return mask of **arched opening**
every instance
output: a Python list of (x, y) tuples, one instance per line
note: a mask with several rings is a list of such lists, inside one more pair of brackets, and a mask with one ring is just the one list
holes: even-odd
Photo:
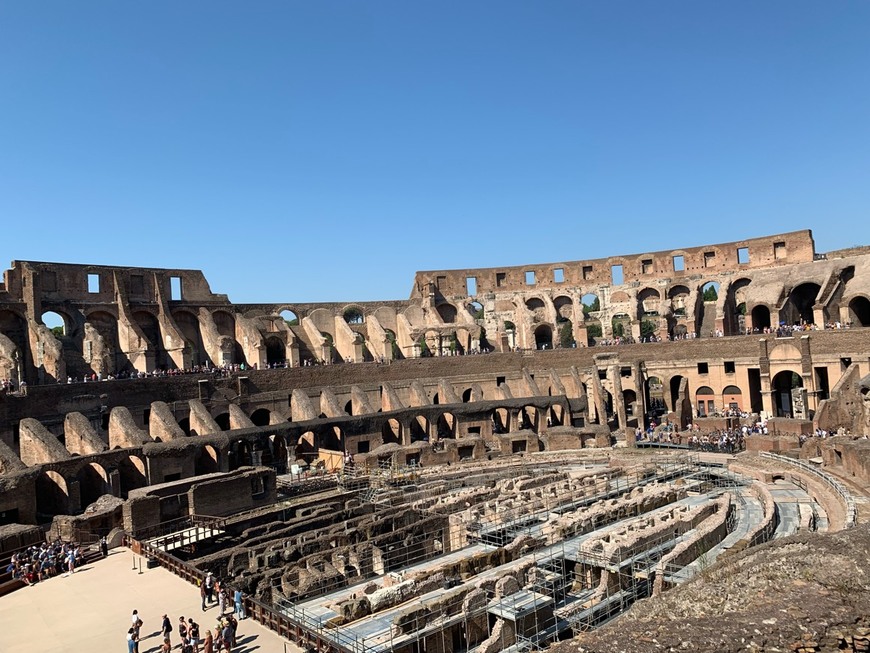
[(724, 408), (730, 411), (743, 411), (742, 398), (742, 392), (740, 388), (734, 385), (728, 385), (723, 390), (723, 400)]
[(749, 279), (742, 278), (734, 281), (729, 285), (725, 301), (723, 306), (724, 316), (724, 327), (725, 335), (737, 335), (745, 333), (746, 297), (746, 288), (751, 284)]
[(121, 497), (126, 499), (130, 491), (148, 485), (147, 481), (144, 461), (140, 457), (131, 455), (127, 458), (121, 459), (118, 463), (118, 467)]
[(362, 325), (365, 321), (364, 315), (361, 310), (355, 307), (347, 307), (343, 313), (343, 318), (345, 322), (351, 325)]
[(760, 304), (753, 307), (751, 312), (752, 322), (752, 326), (754, 330), (762, 331), (771, 327), (770, 311), (767, 306)]
[(564, 425), (564, 407), (558, 404), (550, 406), (548, 417), (548, 426), (560, 426)]
[(255, 426), (262, 427), (270, 425), (271, 411), (265, 408), (259, 408), (252, 413), (250, 417)]
[(344, 412), (348, 415), (353, 415), (353, 404), (352, 400), (348, 400), (345, 405), (344, 408)]
[(456, 421), (454, 416), (450, 413), (444, 413), (438, 417), (437, 424), (438, 439), (455, 438), (455, 431)]
[(390, 344), (393, 359), (397, 360), (405, 358), (401, 348), (398, 344), (397, 339), (395, 332), (389, 329), (384, 329), (387, 340)]
[(642, 320), (648, 318), (658, 318), (660, 310), (659, 305), (661, 301), (661, 296), (658, 290), (651, 288), (644, 288), (637, 294), (637, 319)]
[(532, 430), (537, 431), (538, 421), (538, 409), (533, 406), (526, 406), (521, 409), (519, 416), (520, 424), (520, 430)]
[(457, 311), (455, 307), (448, 303), (441, 303), (436, 308), (437, 312), (444, 323), (455, 323)]
[(717, 281), (709, 281), (700, 287), (695, 316), (695, 332), (698, 337), (711, 337), (716, 335), (716, 305), (718, 301), (720, 285)]
[(48, 521), (48, 517), (60, 514), (69, 514), (69, 495), (66, 480), (58, 473), (48, 469), (38, 476), (36, 482), (36, 508), (39, 522)]
[(644, 388), (647, 410), (645, 426), (649, 426), (652, 421), (660, 423), (660, 416), (667, 412), (667, 408), (664, 395), (664, 386), (661, 379), (657, 377), (648, 377), (644, 383)]
[(780, 321), (784, 322), (788, 325), (807, 324), (814, 324), (813, 307), (821, 287), (817, 284), (810, 282), (801, 284), (794, 288), (790, 294), (789, 298), (780, 314)]
[(637, 400), (637, 394), (634, 390), (630, 389), (623, 389), (623, 402), (625, 407), (626, 415), (630, 417), (634, 415), (635, 412), (634, 407)]
[(0, 333), (8, 338), (18, 350), (7, 355), (0, 355), (0, 378), (5, 378), (17, 380), (23, 380), (28, 371), (24, 363), (29, 359), (27, 343), (28, 343), (27, 322), (20, 316), (12, 311), (0, 310)]
[(688, 287), (680, 284), (670, 288), (668, 292), (668, 298), (670, 301), (670, 309), (674, 317), (678, 318), (687, 316), (690, 291)]
[(145, 311), (137, 311), (133, 313), (133, 319), (150, 345), (150, 349), (158, 351), (162, 350), (162, 341), (159, 324), (157, 317), (150, 313)]
[(114, 315), (103, 311), (95, 311), (87, 315), (87, 323), (91, 325), (103, 339), (103, 341), (109, 355), (109, 369), (105, 372), (110, 372), (124, 367), (124, 362), (116, 360), (121, 353), (118, 344), (118, 333), (117, 320)]
[(493, 432), (496, 434), (504, 434), (509, 432), (510, 428), (510, 414), (508, 409), (504, 408), (497, 408), (492, 412), (491, 417), (493, 425)]
[(794, 413), (793, 394), (794, 389), (803, 387), (803, 381), (801, 376), (796, 372), (788, 370), (784, 370), (775, 375), (770, 383), (773, 390), (776, 415), (778, 417), (792, 418)]
[(475, 320), (480, 320), (485, 318), (484, 307), (480, 302), (476, 301), (472, 301), (466, 306), (469, 312)]
[(230, 430), (230, 417), (229, 412), (225, 412), (213, 417), (215, 421), (221, 429), (221, 430), (225, 431)]
[(316, 431), (317, 437), (316, 441), (319, 450), (324, 449), (332, 451), (343, 451), (344, 449), (342, 432), (340, 428), (336, 426), (323, 426)]
[(283, 364), (286, 359), (286, 348), (284, 343), (278, 336), (268, 336), (265, 341), (267, 361), (269, 365)]
[(429, 429), (429, 423), (426, 417), (418, 416), (411, 420), (410, 427), (411, 442), (428, 441), (429, 437), (428, 433)]
[(553, 336), (552, 329), (548, 324), (538, 325), (534, 332), (535, 342), (535, 347), (540, 350), (551, 349), (553, 348)]
[(611, 323), (612, 333), (614, 338), (622, 338), (631, 336), (631, 317), (624, 313), (620, 313), (613, 316)]
[(402, 437), (401, 434), (401, 425), (399, 421), (391, 418), (385, 421), (382, 427), (382, 440), (384, 444), (390, 443), (401, 444)]
[(288, 327), (297, 326), (301, 323), (296, 313), (288, 309), (284, 309), (278, 314), (284, 321)]
[(715, 411), (715, 406), (714, 391), (709, 386), (702, 386), (697, 389), (695, 396), (695, 400), (697, 413), (697, 417), (705, 417), (713, 415)]
[(235, 339), (235, 320), (232, 314), (221, 310), (212, 312), (212, 318), (218, 331), (219, 335)]
[(272, 454), (272, 459), (278, 474), (286, 474), (288, 470), (288, 451), (285, 439), (281, 434), (270, 435)]
[(203, 346), (199, 320), (197, 316), (187, 311), (176, 311), (172, 315), (184, 338), (191, 354), (191, 360), (194, 365), (201, 365), (207, 362), (213, 364), (216, 362), (210, 360)]
[(195, 474), (198, 475), (218, 472), (220, 469), (220, 462), (219, 451), (210, 445), (206, 445), (198, 451), (195, 461)]
[(680, 385), (683, 379), (682, 375), (676, 375), (671, 378), (669, 386), (671, 399), (670, 404), (670, 411), (677, 411), (679, 396)]
[(302, 460), (306, 463), (309, 464), (314, 461), (317, 457), (315, 442), (315, 435), (311, 430), (302, 434), (298, 439), (296, 443), (296, 458)]
[(545, 304), (540, 298), (534, 297), (525, 301), (525, 305), (528, 310), (533, 313), (533, 322), (541, 322), (547, 319)]
[(462, 396), (462, 401), (463, 403), (467, 403), (471, 402), (472, 398), (472, 388), (468, 388), (463, 391)]
[(230, 446), (229, 465), (229, 470), (232, 471), (239, 468), (253, 465), (253, 449), (250, 442), (246, 440), (238, 440)]
[(111, 489), (108, 483), (108, 476), (105, 469), (97, 463), (90, 463), (79, 470), (77, 477), (80, 489), (81, 507), (83, 510), (98, 499), (105, 494), (111, 494)]
[(553, 301), (554, 306), (556, 313), (556, 319), (557, 323), (562, 323), (573, 319), (573, 302), (571, 298), (563, 295), (564, 296), (557, 296)]
[(177, 421), (180, 428), (184, 431), (185, 435), (189, 436), (192, 435), (190, 425), (190, 421), (189, 417), (185, 417)]
[(42, 322), (52, 333), (59, 341), (62, 337), (70, 334), (70, 330), (66, 319), (58, 313), (51, 311), (46, 311), (41, 315)]
[(849, 319), (853, 326), (858, 326), (865, 327), (870, 326), (870, 300), (862, 296), (858, 296), (851, 300), (848, 305), (849, 313)]

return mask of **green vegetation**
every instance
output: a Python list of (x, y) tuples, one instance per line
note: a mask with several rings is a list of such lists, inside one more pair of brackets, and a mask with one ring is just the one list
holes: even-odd
[(64, 336), (64, 327), (62, 326), (54, 326), (56, 327), (51, 327), (51, 329), (50, 330), (55, 337), (60, 338)]
[(714, 285), (709, 285), (703, 292), (703, 302), (710, 302), (718, 300), (718, 293)]
[(582, 309), (584, 314), (587, 314), (591, 312), (596, 312), (600, 310), (600, 299), (596, 296), (594, 300), (591, 304), (586, 304), (585, 301), (582, 305), (583, 307)]
[(570, 320), (565, 320), (561, 325), (559, 333), (559, 342), (561, 347), (567, 348), (572, 347), (575, 343), (572, 324)]
[(602, 329), (600, 324), (596, 323), (592, 323), (587, 326), (587, 333), (590, 338), (597, 338), (602, 336)]
[(657, 330), (657, 325), (655, 322), (648, 320), (643, 320), (641, 324), (641, 328), (640, 333), (642, 338), (647, 338), (655, 334)]
[(505, 321), (504, 323), (504, 327), (505, 331), (514, 331), (517, 329), (516, 328), (514, 323), (510, 321)]

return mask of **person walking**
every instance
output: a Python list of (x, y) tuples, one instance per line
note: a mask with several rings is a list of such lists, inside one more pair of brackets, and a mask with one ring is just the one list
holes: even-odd
[(137, 643), (137, 639), (134, 627), (129, 627), (127, 637), (128, 653), (134, 653)]
[(235, 609), (234, 612), (238, 615), (238, 619), (242, 620), (246, 618), (246, 615), (244, 611), (243, 595), (241, 590), (237, 588), (234, 592), (234, 605)]
[(226, 601), (226, 592), (222, 587), (218, 592), (218, 599), (219, 611), (222, 616), (225, 613)]
[(204, 613), (207, 609), (206, 606), (207, 592), (205, 580), (200, 583), (201, 608)]
[(169, 640), (171, 636), (172, 628), (172, 624), (167, 614), (163, 614), (162, 621), (161, 634), (165, 640)]
[(100, 539), (100, 548), (103, 558), (106, 558), (108, 555), (108, 543), (105, 536)]

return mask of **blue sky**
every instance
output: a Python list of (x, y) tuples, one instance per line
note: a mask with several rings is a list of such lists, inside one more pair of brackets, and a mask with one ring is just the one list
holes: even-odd
[(870, 2), (468, 1), (228, 2), (0, 1), (0, 266), (21, 259), (204, 270), (213, 288), (236, 302), (400, 299), (408, 297), (416, 270), (517, 265), (670, 249), (812, 227), (819, 252), (870, 241)]

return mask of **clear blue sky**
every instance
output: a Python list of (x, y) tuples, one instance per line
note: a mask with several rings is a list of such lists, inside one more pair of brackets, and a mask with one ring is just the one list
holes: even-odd
[(409, 295), (415, 270), (495, 266), (582, 259), (712, 243), (812, 227), (819, 251), (870, 243), (870, 2), (531, 1), (361, 1), (156, 2), (0, 0), (0, 266), (14, 259), (203, 269), (213, 288), (236, 302), (401, 299)]

